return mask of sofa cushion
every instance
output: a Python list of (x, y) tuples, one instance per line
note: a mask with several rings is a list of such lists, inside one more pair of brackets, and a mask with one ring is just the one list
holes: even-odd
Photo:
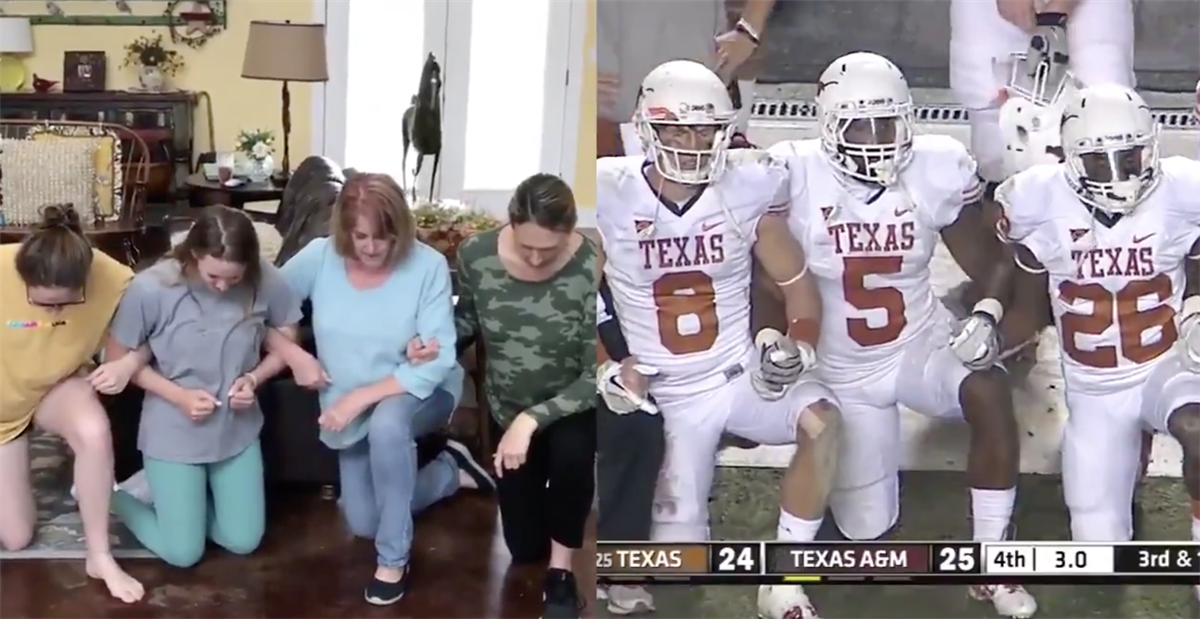
[(45, 141), (6, 139), (0, 141), (0, 211), (3, 215), (3, 225), (33, 225), (41, 220), (41, 209), (48, 205), (68, 203), (74, 205), (85, 225), (90, 225), (95, 206), (95, 170), (94, 157), (97, 144), (95, 140), (61, 140)]

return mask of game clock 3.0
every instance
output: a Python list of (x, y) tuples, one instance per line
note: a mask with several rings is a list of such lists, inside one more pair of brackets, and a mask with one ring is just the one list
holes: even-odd
[(952, 543), (948, 542), (830, 543), (795, 544), (776, 542), (716, 542), (699, 544), (600, 543), (597, 552), (597, 573), (603, 583), (640, 584), (663, 582), (760, 584), (793, 583), (911, 582), (916, 584), (1061, 583), (1169, 583), (1194, 584), (1200, 580), (1200, 544), (1169, 543), (1107, 544), (1052, 542)]

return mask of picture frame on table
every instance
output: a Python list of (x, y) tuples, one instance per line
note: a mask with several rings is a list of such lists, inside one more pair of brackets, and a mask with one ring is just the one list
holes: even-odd
[(62, 87), (63, 92), (97, 92), (105, 90), (107, 61), (106, 53), (102, 51), (66, 51), (64, 55), (64, 63)]

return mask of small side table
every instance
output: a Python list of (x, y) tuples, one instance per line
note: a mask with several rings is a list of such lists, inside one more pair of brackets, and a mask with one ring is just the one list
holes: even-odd
[[(282, 200), (283, 188), (275, 187), (270, 180), (259, 183), (246, 183), (233, 187), (227, 187), (217, 180), (208, 180), (201, 172), (188, 176), (186, 183), (192, 198), (191, 203), (205, 206), (221, 204), (245, 211), (245, 206), (250, 203)], [(274, 223), (274, 213), (264, 213), (252, 211), (246, 211), (253, 219)]]

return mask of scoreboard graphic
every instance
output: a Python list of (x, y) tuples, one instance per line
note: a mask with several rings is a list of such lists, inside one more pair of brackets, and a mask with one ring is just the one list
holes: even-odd
[(1106, 584), (1129, 583), (1162, 584), (1200, 584), (1200, 544), (1143, 542), (1126, 544), (1055, 542), (950, 543), (841, 543), (715, 542), (699, 544), (598, 543), (595, 568), (602, 583), (635, 584), (683, 583), (698, 584), (862, 583), (866, 582), (928, 584)]

